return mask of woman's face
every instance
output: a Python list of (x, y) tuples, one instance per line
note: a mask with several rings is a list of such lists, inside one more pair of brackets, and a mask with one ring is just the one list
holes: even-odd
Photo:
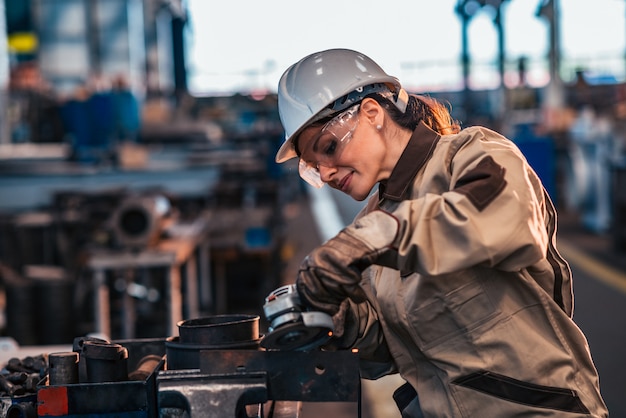
[(332, 187), (349, 195), (357, 201), (361, 201), (368, 197), (372, 189), (383, 176), (383, 163), (386, 152), (386, 147), (380, 130), (376, 129), (370, 118), (364, 117), (362, 108), (357, 107), (353, 115), (343, 115), (339, 123), (335, 120), (323, 126), (310, 126), (301, 133), (298, 142), (298, 149), (301, 155), (301, 162), (305, 163), (311, 170), (317, 170), (322, 181)]

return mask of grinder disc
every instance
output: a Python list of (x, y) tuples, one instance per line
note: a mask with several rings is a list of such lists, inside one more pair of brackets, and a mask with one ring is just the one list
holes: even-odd
[(296, 322), (285, 324), (267, 334), (260, 342), (261, 347), (271, 350), (306, 350), (310, 348), (315, 348), (319, 346), (329, 339), (332, 334), (332, 329), (322, 326), (307, 326), (301, 322)]

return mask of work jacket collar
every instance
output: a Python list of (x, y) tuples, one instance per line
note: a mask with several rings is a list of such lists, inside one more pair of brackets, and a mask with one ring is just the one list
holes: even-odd
[(430, 158), (438, 141), (441, 136), (421, 121), (417, 126), (412, 135), (405, 149), (400, 157), (389, 178), (385, 181), (379, 183), (379, 197), (399, 201), (406, 199), (408, 192), (413, 181), (418, 172)]

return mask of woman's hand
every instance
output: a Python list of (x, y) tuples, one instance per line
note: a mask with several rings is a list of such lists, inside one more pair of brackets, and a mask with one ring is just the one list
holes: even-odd
[(395, 217), (385, 212), (378, 210), (366, 215), (341, 231), (334, 237), (312, 251), (301, 263), (296, 281), (296, 286), (302, 302), (313, 309), (318, 310), (334, 315), (339, 309), (340, 304), (347, 298), (357, 303), (365, 301), (366, 297), (364, 292), (360, 285), (362, 271), (371, 265), (376, 263), (381, 255), (393, 249), (392, 245), (398, 234), (398, 222)]

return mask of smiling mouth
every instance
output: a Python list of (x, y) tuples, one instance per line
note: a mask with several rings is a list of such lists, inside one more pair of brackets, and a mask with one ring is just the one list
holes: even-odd
[(352, 173), (348, 173), (338, 184), (338, 188), (343, 191), (345, 191), (344, 189), (352, 175)]

